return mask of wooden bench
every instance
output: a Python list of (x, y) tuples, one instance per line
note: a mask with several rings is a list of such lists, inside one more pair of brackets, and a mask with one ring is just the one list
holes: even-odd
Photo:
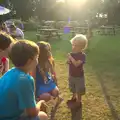
[(40, 40), (41, 35), (42, 36), (46, 38), (46, 42), (47, 41), (51, 38), (54, 37), (54, 36), (59, 38), (60, 39), (61, 39), (61, 35), (63, 34), (59, 33), (58, 29), (38, 29), (37, 32), (36, 37), (37, 35), (37, 40)]
[(116, 33), (116, 31), (114, 27), (104, 26), (103, 26), (98, 29), (100, 30), (97, 30), (97, 33), (101, 35), (115, 35)]

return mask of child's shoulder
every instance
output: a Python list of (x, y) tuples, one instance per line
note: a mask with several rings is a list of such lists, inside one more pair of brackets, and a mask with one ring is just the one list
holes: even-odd
[(33, 77), (26, 73), (17, 68), (13, 67), (14, 68), (10, 69), (9, 73), (10, 71), (12, 76), (14, 73), (14, 78), (15, 76), (17, 80), (18, 79), (22, 81), (26, 81), (34, 79), (33, 78)]
[(22, 81), (26, 81), (29, 82), (34, 80), (32, 76), (29, 74), (23, 73), (25, 72), (20, 72), (18, 76), (18, 79)]

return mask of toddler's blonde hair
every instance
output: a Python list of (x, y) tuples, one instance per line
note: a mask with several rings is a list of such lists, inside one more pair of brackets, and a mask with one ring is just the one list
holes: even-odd
[(80, 45), (81, 49), (84, 50), (87, 48), (88, 41), (86, 36), (82, 34), (78, 34), (70, 40), (71, 44), (75, 41), (76, 41), (77, 45)]

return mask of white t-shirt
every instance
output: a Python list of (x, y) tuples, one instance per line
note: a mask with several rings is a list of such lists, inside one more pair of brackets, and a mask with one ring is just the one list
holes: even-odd
[(24, 33), (23, 32), (20, 28), (16, 28), (16, 38), (19, 39), (24, 39)]

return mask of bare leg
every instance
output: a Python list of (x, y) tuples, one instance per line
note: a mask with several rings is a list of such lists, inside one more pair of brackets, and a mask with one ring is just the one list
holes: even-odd
[(51, 91), (51, 95), (56, 98), (57, 98), (57, 102), (60, 103), (64, 100), (59, 96), (59, 90), (57, 86), (55, 89)]
[(38, 116), (40, 119), (41, 120), (48, 120), (48, 118), (47, 114), (41, 111), (40, 111), (38, 115)]
[(75, 100), (76, 98), (76, 93), (73, 93), (72, 100)]
[(54, 101), (56, 101), (54, 106), (52, 108), (51, 112), (51, 116), (50, 120), (54, 120), (55, 115), (58, 108), (63, 99), (60, 97), (59, 96), (59, 90), (57, 86), (55, 89), (51, 91), (51, 95), (56, 98), (58, 99)]
[(76, 102), (81, 102), (81, 96), (78, 92), (77, 94), (77, 97)]
[(55, 89), (50, 92), (53, 97), (58, 97), (59, 95), (59, 90), (57, 86)]
[(50, 99), (51, 101), (51, 95), (48, 93), (44, 93), (39, 96), (39, 100), (45, 100), (47, 103)]

